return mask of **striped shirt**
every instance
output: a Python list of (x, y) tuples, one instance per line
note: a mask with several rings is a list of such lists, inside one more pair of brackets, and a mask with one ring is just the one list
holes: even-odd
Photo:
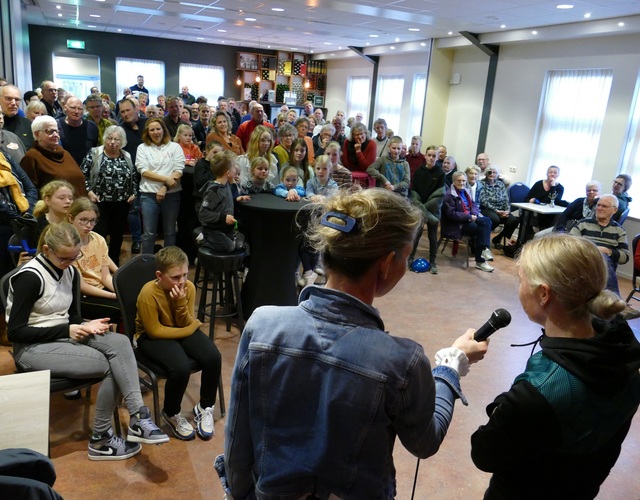
[(595, 218), (584, 219), (580, 220), (570, 231), (570, 235), (582, 236), (588, 239), (597, 245), (610, 249), (612, 252), (611, 259), (619, 264), (625, 264), (629, 259), (629, 248), (626, 233), (622, 227), (612, 219), (609, 222), (606, 226), (601, 226)]

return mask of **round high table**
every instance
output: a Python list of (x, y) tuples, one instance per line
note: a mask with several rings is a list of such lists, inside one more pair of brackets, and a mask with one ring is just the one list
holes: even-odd
[(295, 280), (295, 272), (299, 264), (298, 249), (301, 241), (300, 229), (296, 223), (296, 215), (300, 209), (307, 205), (309, 201), (291, 202), (271, 194), (253, 194), (250, 201), (238, 203), (238, 212), (242, 229), (250, 245), (250, 260), (249, 269), (242, 290), (242, 297), (244, 318), (248, 318), (255, 309), (263, 305), (297, 305), (297, 292)]

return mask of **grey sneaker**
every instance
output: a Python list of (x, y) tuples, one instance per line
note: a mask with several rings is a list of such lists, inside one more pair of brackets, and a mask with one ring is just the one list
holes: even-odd
[(205, 408), (203, 409), (198, 403), (193, 410), (195, 416), (196, 430), (198, 436), (204, 440), (209, 440), (215, 434), (213, 412), (214, 406)]
[(159, 429), (157, 425), (151, 420), (150, 415), (149, 408), (143, 405), (138, 412), (137, 414), (131, 415), (128, 432), (127, 441), (144, 443), (149, 444), (160, 444), (169, 442), (169, 437)]
[(483, 258), (487, 261), (493, 261), (494, 259), (490, 249), (488, 248), (484, 248), (486, 249), (482, 251), (482, 258)]
[(476, 268), (481, 270), (485, 272), (493, 272), (494, 270), (495, 269), (486, 262), (476, 262)]
[(430, 274), (437, 275), (438, 273), (438, 269), (436, 264), (435, 263), (431, 265), (430, 270), (429, 269)]
[(105, 435), (92, 437), (90, 440), (88, 450), (88, 459), (94, 461), (107, 461), (124, 460), (134, 456), (141, 451), (142, 447), (140, 443), (130, 443), (118, 436), (114, 435), (113, 430), (111, 428)]
[(191, 440), (195, 438), (196, 432), (186, 418), (180, 415), (179, 413), (173, 416), (168, 416), (163, 409), (162, 414), (163, 418), (165, 421), (171, 428), (174, 434), (178, 439), (185, 440)]

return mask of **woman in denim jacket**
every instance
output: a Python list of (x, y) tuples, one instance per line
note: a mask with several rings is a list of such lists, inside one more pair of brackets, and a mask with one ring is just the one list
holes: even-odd
[(482, 359), (488, 344), (474, 341), (472, 329), (457, 339), (451, 348), (438, 351), (434, 370), (421, 346), (414, 341), (389, 335), (377, 310), (372, 307), (373, 300), (390, 292), (406, 272), (406, 263), (416, 231), (421, 228), (421, 214), (404, 199), (386, 190), (370, 189), (351, 194), (341, 193), (325, 201), (322, 215), (310, 223), (308, 238), (323, 258), (328, 277), (326, 288), (308, 286), (301, 293), (299, 306), (283, 307), (265, 306), (256, 310), (247, 323), (239, 347), (232, 379), (232, 394), (225, 432), (226, 475), (233, 498), (285, 499), (338, 497), (344, 499), (391, 498), (395, 496), (395, 471), (392, 456), (396, 435), (409, 452), (422, 459), (437, 452), (452, 418), (455, 399), (460, 397), (466, 405), (458, 378), (467, 373), (469, 364)]

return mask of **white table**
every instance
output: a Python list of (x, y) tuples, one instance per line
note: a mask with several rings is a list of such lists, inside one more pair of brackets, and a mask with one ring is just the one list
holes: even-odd
[(529, 225), (532, 212), (533, 213), (551, 215), (559, 215), (565, 211), (566, 207), (558, 206), (552, 206), (548, 204), (539, 204), (524, 202), (518, 203), (511, 203), (511, 207), (516, 207), (524, 210), (523, 220), (521, 221), (520, 228), (518, 235), (518, 242), (520, 245), (524, 244), (526, 229)]

